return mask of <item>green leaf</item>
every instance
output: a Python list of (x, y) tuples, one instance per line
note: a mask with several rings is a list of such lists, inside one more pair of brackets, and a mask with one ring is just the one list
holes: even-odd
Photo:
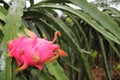
[[(45, 8), (58, 9), (66, 11), (71, 13), (81, 18), (87, 22), (87, 23), (91, 25), (91, 27), (92, 27), (104, 36), (117, 43), (118, 44), (120, 44), (119, 35), (118, 35), (119, 33), (120, 35), (118, 26), (114, 21), (110, 20), (107, 21), (107, 20), (103, 22), (104, 24), (109, 24), (106, 26), (106, 25), (103, 26), (102, 24), (101, 26), (102, 22), (100, 25), (98, 21), (97, 23), (96, 20), (92, 18), (92, 17), (85, 13), (79, 10), (79, 11), (69, 7), (63, 5), (49, 4), (45, 5), (44, 3), (43, 5), (41, 4), (39, 5), (34, 6), (30, 9), (39, 8)], [(108, 27), (110, 26), (107, 26), (110, 24), (108, 23), (113, 23), (114, 27), (112, 26)], [(109, 17), (105, 17), (103, 18), (110, 19)], [(105, 28), (107, 27), (110, 29)], [(107, 22), (107, 23), (104, 22), (108, 21)], [(101, 15), (100, 17), (102, 17)], [(102, 16), (102, 13), (101, 14)], [(109, 21), (111, 22), (108, 22)], [(116, 29), (113, 29), (114, 28)], [(116, 30), (118, 31), (115, 31)], [(116, 35), (113, 35), (114, 34)]]
[[(9, 12), (7, 16), (7, 20), (5, 25), (3, 29), (3, 31), (4, 37), (2, 41), (1, 46), (0, 46), (3, 51), (4, 54), (7, 54), (7, 46), (6, 45), (7, 41), (13, 39), (16, 35), (19, 30), (19, 26), (20, 28), (22, 26), (22, 22), (21, 17), (23, 14), (23, 9), (25, 5), (25, 1), (23, 0), (13, 0), (12, 3), (12, 4), (9, 9)], [(16, 79), (13, 77), (13, 73), (12, 70), (13, 72), (12, 67), (12, 59), (10, 58), (6, 58), (6, 72), (5, 76), (6, 80), (11, 80)]]
[(117, 70), (120, 71), (120, 64), (117, 65)]
[(5, 80), (5, 76), (3, 75), (5, 75), (5, 71), (1, 71), (0, 74), (0, 80)]
[(0, 26), (0, 30), (3, 30), (3, 27), (1, 23)]
[(3, 33), (5, 37), (4, 37), (3, 41), (2, 45), (3, 43), (2, 48), (3, 46), (5, 50), (5, 45), (6, 41), (7, 41), (14, 38), (19, 27), (22, 26), (21, 16), (23, 15), (23, 7), (25, 6), (23, 6), (25, 3), (24, 4), (22, 0), (17, 2), (18, 1), (14, 0), (12, 3), (12, 4), (9, 9), (9, 12), (7, 16), (7, 21), (3, 29)]
[(104, 46), (102, 37), (99, 35), (98, 36), (99, 40), (102, 52), (104, 63), (107, 76), (108, 80), (111, 80), (111, 75), (110, 74), (108, 64), (107, 66), (108, 62), (107, 64), (107, 59), (105, 50), (105, 46)]
[(6, 19), (7, 11), (4, 7), (0, 6), (0, 19), (4, 21), (5, 23), (6, 21)]
[(34, 4), (34, 0), (29, 0), (30, 4), (30, 6), (33, 6)]
[(70, 3), (70, 1), (68, 0), (43, 0), (41, 1), (37, 4), (42, 3), (46, 3), (44, 4), (49, 3)]
[(60, 65), (56, 62), (58, 61), (53, 61), (55, 62), (52, 62), (48, 64), (47, 63), (47, 67), (49, 71), (51, 74), (52, 75), (58, 80), (68, 80), (68, 79)]
[(6, 16), (8, 13), (8, 11), (2, 6), (0, 6), (0, 12)]
[(118, 25), (117, 26), (116, 22), (115, 22), (110, 18), (111, 17), (107, 15), (102, 13), (102, 12), (97, 9), (97, 7), (91, 4), (90, 4), (85, 0), (70, 0), (72, 3), (78, 6), (85, 12), (89, 14), (92, 18), (96, 20), (96, 22), (97, 22), (106, 30), (110, 32), (112, 33), (110, 34), (114, 34), (119, 40), (120, 42), (120, 29)]

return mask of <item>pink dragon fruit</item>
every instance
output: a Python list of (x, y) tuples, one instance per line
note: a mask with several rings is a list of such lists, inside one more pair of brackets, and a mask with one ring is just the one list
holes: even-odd
[(17, 71), (21, 71), (25, 69), (30, 66), (34, 66), (38, 68), (40, 70), (42, 70), (42, 64), (44, 63), (48, 63), (55, 60), (59, 57), (59, 55), (64, 57), (68, 56), (66, 52), (59, 48), (61, 47), (57, 44), (54, 44), (55, 40), (56, 42), (57, 36), (58, 34), (60, 37), (60, 32), (58, 31), (55, 32), (53, 41), (50, 41), (46, 40), (46, 36), (45, 38), (38, 38), (35, 33), (32, 32), (26, 29), (25, 28), (25, 32), (30, 36), (29, 38), (25, 36), (21, 36), (18, 38), (13, 39), (12, 41), (8, 42), (8, 55), (16, 60), (19, 67), (15, 70)]

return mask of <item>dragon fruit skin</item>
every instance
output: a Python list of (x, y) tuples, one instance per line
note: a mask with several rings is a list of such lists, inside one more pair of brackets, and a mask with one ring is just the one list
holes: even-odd
[(57, 35), (56, 34), (58, 33), (55, 33), (53, 41), (49, 41), (44, 38), (32, 37), (28, 38), (24, 36), (21, 36), (18, 38), (13, 39), (12, 41), (8, 43), (8, 52), (10, 56), (10, 57), (15, 58), (15, 59), (17, 62), (18, 66), (22, 66), (18, 68), (17, 67), (16, 71), (21, 71), (25, 69), (29, 66), (34, 66), (38, 68), (40, 70), (42, 70), (42, 64), (46, 62), (50, 62), (58, 58), (58, 54), (57, 54), (58, 52), (60, 56), (62, 56), (66, 57), (68, 55), (62, 50), (61, 52), (60, 46), (58, 44), (54, 44), (54, 42), (56, 39)]

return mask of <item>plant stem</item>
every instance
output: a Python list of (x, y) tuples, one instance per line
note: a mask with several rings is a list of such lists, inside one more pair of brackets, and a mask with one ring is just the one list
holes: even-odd
[(10, 58), (6, 58), (6, 78), (5, 76), (6, 80), (12, 80), (12, 63), (11, 65), (12, 59)]

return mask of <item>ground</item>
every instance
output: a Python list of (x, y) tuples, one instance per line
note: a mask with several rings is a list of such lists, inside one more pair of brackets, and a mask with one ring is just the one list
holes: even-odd
[[(99, 66), (100, 67), (92, 68), (92, 72), (93, 74), (94, 80), (108, 80), (105, 72), (104, 68)], [(119, 63), (115, 62), (113, 64), (112, 72), (111, 70), (112, 80), (120, 80), (120, 72), (117, 68), (117, 64)]]

